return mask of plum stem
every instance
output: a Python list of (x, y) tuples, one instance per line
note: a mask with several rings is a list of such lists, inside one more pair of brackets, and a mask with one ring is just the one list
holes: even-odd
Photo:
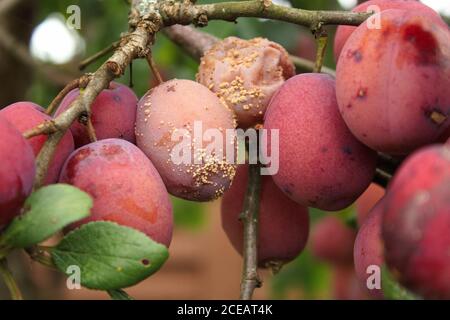
[(155, 78), (158, 84), (162, 84), (164, 81), (159, 71), (155, 61), (151, 52), (150, 50), (150, 52), (147, 56), (146, 59), (151, 70), (153, 75)]
[(89, 57), (79, 63), (78, 68), (82, 71), (87, 67), (98, 60), (114, 51), (116, 48), (120, 46), (120, 41), (116, 41)]
[(7, 261), (6, 259), (1, 259), (0, 262), (0, 272), (13, 300), (23, 300), (23, 297), (19, 287), (18, 286), (8, 266)]
[(240, 299), (244, 300), (251, 300), (255, 289), (261, 287), (262, 283), (257, 272), (258, 264), (258, 220), (260, 201), (261, 182), (260, 167), (258, 164), (251, 164), (249, 167), (249, 173), (248, 184), (244, 202), (243, 210), (240, 216), (240, 219), (243, 223), (244, 232), (243, 237), (243, 271), (242, 273)]
[(328, 36), (326, 32), (323, 28), (320, 27), (316, 32), (315, 30), (315, 35), (317, 46), (317, 50), (315, 64), (313, 70), (314, 73), (321, 73), (322, 68), (323, 66), (324, 58), (328, 41)]

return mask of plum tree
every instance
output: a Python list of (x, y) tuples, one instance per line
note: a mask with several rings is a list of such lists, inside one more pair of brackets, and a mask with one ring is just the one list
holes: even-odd
[[(207, 201), (220, 197), (229, 186), (235, 174), (235, 162), (236, 142), (234, 130), (235, 126), (235, 120), (232, 112), (217, 96), (202, 85), (193, 81), (175, 79), (166, 82), (151, 90), (140, 100), (138, 108), (136, 126), (137, 145), (148, 156), (160, 173), (168, 190), (172, 195), (189, 200)], [(203, 141), (212, 141), (209, 144)]]
[(379, 267), (381, 269), (384, 263), (384, 253), (382, 238), (382, 223), (384, 208), (384, 202), (382, 198), (369, 213), (367, 217), (362, 224), (357, 234), (354, 246), (354, 255), (353, 257), (356, 274), (362, 287), (366, 289), (370, 294), (372, 296), (376, 298), (383, 298), (383, 293), (381, 289), (374, 288), (369, 289), (367, 285), (367, 281), (370, 274), (368, 267), (373, 266)]
[(336, 91), (340, 111), (351, 132), (361, 141), (375, 150), (393, 154), (406, 154), (423, 145), (434, 142), (450, 125), (450, 98), (447, 92), (450, 82), (450, 67), (448, 63), (450, 56), (450, 30), (437, 24), (432, 19), (415, 11), (395, 10), (386, 10), (381, 13), (381, 29), (375, 29), (364, 23), (355, 30), (345, 45), (337, 66)]
[[(43, 108), (31, 102), (17, 102), (1, 110), (0, 113), (3, 116), (22, 133), (35, 127), (52, 118), (45, 114)], [(67, 158), (74, 150), (74, 143), (72, 135), (69, 130), (61, 140), (58, 145), (53, 158), (49, 166), (47, 175), (44, 183), (49, 184), (57, 182), (63, 165)], [(28, 140), (34, 152), (35, 156), (37, 156), (47, 139), (47, 136), (43, 135), (39, 135)]]
[[(258, 255), (258, 262), (260, 266), (268, 266), (279, 263), (289, 262), (299, 255), (304, 248), (308, 237), (309, 227), (309, 220), (308, 209), (294, 202), (284, 195), (273, 182), (271, 176), (263, 176), (261, 183), (260, 206), (259, 210)], [(224, 230), (233, 246), (238, 252), (242, 254), (243, 244), (243, 223), (238, 219), (242, 211), (248, 179), (248, 165), (242, 165), (238, 167), (235, 179), (231, 187), (223, 196), (221, 207), (222, 225)]]
[(358, 199), (355, 204), (357, 216), (358, 225), (361, 226), (364, 222), (370, 212), (374, 207), (382, 198), (385, 194), (385, 189), (382, 187), (374, 183), (372, 183), (369, 187)]
[(152, 163), (136, 146), (122, 139), (105, 139), (84, 146), (74, 152), (69, 158), (65, 164), (61, 175), (60, 182), (73, 185), (90, 194), (95, 201), (89, 217), (72, 225), (71, 229), (92, 221), (112, 221), (125, 226), (131, 227), (143, 232), (156, 242), (169, 246), (171, 240), (173, 224), (172, 206), (166, 189), (161, 178)]
[[(376, 153), (355, 139), (346, 126), (339, 113), (335, 95), (335, 82), (330, 76), (322, 74), (302, 74), (287, 80), (274, 96), (266, 113), (264, 126), (270, 136), (272, 130), (279, 130), (279, 170), (274, 176), (275, 183), (292, 199), (304, 205), (331, 211), (343, 209), (355, 201), (370, 184), (375, 171), (376, 161)], [(263, 137), (262, 145), (268, 145), (270, 153), (271, 145), (267, 143)]]
[(0, 157), (1, 161), (0, 170), (0, 227), (9, 223), (15, 216), (19, 214), (23, 203), (32, 190), (33, 183), (35, 172), (35, 165), (33, 151), (30, 145), (22, 136), (20, 132), (0, 114), (0, 134), (2, 138), (0, 140)]
[(385, 247), (385, 256), (387, 264), (399, 274), (400, 280), (404, 285), (426, 298), (450, 298), (450, 260), (448, 255), (444, 253), (450, 250), (450, 153), (450, 147), (437, 145), (427, 147), (410, 156), (395, 175), (388, 190), (383, 218), (382, 234)]
[(239, 127), (247, 128), (262, 122), (266, 109), (272, 96), (285, 80), (295, 75), (295, 69), (285, 49), (278, 44), (262, 38), (256, 38), (249, 40), (245, 40), (234, 37), (228, 37), (214, 45), (203, 57), (200, 64), (197, 79), (202, 84), (209, 88), (225, 101), (236, 114)]
[(349, 227), (338, 217), (331, 215), (325, 217), (318, 222), (316, 224), (313, 228), (311, 234), (311, 253), (318, 259), (333, 265), (351, 265), (353, 261), (353, 247), (356, 235), (356, 231)]
[[(378, 6), (381, 11), (392, 9), (399, 9), (412, 11), (416, 12), (420, 12), (421, 15), (427, 15), (437, 23), (447, 28), (446, 24), (436, 11), (432, 9), (424, 4), (416, 0), (371, 0), (363, 3), (359, 5), (352, 10), (354, 12), (366, 12), (370, 6)], [(338, 26), (334, 40), (334, 52), (335, 60), (338, 61), (339, 57), (344, 46), (346, 42), (351, 35), (357, 28), (353, 26)]]
[[(120, 83), (112, 82), (108, 89), (103, 90), (96, 98), (91, 107), (91, 119), (96, 135), (97, 139), (119, 138), (135, 143), (134, 125), (136, 117), (136, 111), (138, 99), (133, 91), (128, 87)], [(86, 126), (79, 122), (74, 122), (70, 128), (77, 148), (89, 143), (90, 141)], [(74, 89), (64, 98), (56, 112), (56, 116), (69, 108), (71, 104), (79, 95), (79, 89)]]

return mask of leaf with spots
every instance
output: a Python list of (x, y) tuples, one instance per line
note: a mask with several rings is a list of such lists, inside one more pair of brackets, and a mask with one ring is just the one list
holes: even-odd
[(26, 201), (24, 205), (25, 213), (14, 220), (5, 231), (0, 238), (0, 246), (15, 248), (25, 248), (41, 242), (47, 239), (68, 225), (89, 216), (93, 203), (92, 199), (88, 194), (73, 186), (62, 184), (56, 184), (50, 186), (44, 187), (33, 193)]
[(78, 266), (80, 270), (80, 281), (82, 285), (90, 289), (113, 290), (124, 288), (137, 284), (159, 270), (168, 257), (168, 251), (165, 246), (155, 242), (139, 231), (110, 222), (97, 221), (86, 224), (68, 234), (51, 252), (54, 263), (64, 274), (70, 266)]

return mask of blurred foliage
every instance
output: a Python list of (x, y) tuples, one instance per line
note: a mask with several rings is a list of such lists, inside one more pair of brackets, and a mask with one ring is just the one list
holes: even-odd
[[(25, 21), (20, 23), (32, 23), (36, 25), (52, 13), (58, 12), (66, 16), (66, 10), (69, 5), (80, 5), (82, 16), (82, 26), (79, 32), (86, 42), (86, 57), (92, 55), (120, 38), (121, 33), (127, 30), (128, 3), (124, 0), (39, 0), (37, 20), (33, 22)], [(329, 298), (329, 285), (331, 274), (331, 270), (329, 266), (319, 263), (306, 250), (301, 256), (284, 267), (281, 272), (274, 277), (272, 283), (272, 297), (277, 299), (286, 298)], [(212, 21), (203, 30), (221, 38), (233, 35), (243, 38), (266, 37), (283, 45), (290, 53), (297, 54), (299, 46), (308, 44), (299, 43), (300, 35), (314, 38), (310, 31), (306, 28), (286, 23), (259, 19), (245, 18), (240, 18), (237, 23)], [(186, 55), (162, 35), (158, 35), (153, 50), (154, 57), (162, 74), (165, 79), (176, 78), (194, 79), (198, 63)], [(176, 225), (197, 230), (207, 221), (207, 213), (204, 205), (173, 198)], [(49, 82), (44, 78), (37, 77), (34, 83), (27, 93), (25, 98), (44, 106), (48, 105), (61, 88)], [(133, 83), (136, 94), (141, 97), (155, 82), (150, 72), (146, 62), (141, 60), (133, 62)], [(341, 9), (336, 0), (292, 0), (292, 5), (297, 8), (334, 10)], [(330, 38), (325, 59), (325, 65), (335, 68), (332, 50), (332, 43), (335, 27), (326, 27)], [(311, 209), (311, 219), (313, 224), (327, 213)], [(347, 220), (354, 216), (354, 210), (350, 209), (337, 214)], [(119, 81), (126, 84), (130, 84), (130, 69)], [(91, 72), (100, 66), (104, 58), (89, 67), (86, 71)], [(84, 56), (72, 62), (73, 69)], [(219, 1), (197, 1), (201, 3), (210, 3)]]

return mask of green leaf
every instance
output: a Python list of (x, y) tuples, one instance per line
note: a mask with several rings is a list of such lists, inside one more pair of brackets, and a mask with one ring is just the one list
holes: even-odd
[(384, 298), (390, 300), (420, 300), (420, 297), (412, 293), (402, 286), (396, 281), (386, 265), (383, 265), (382, 270), (382, 286)]
[(111, 299), (116, 300), (134, 300), (134, 298), (127, 294), (124, 290), (120, 289), (116, 289), (118, 290), (108, 290), (107, 292), (111, 298)]
[(6, 247), (21, 248), (25, 248), (41, 242), (47, 239), (69, 224), (89, 216), (91, 208), (93, 204), (92, 198), (84, 192), (72, 186), (63, 184), (56, 184), (44, 187), (33, 193), (26, 201), (24, 205), (25, 210), (25, 214), (15, 218), (2, 235), (0, 239), (0, 244)]
[(78, 266), (80, 270), (80, 283), (84, 286), (91, 289), (110, 290), (125, 288), (140, 282), (154, 273), (164, 264), (168, 257), (168, 249), (163, 245), (155, 242), (141, 232), (131, 228), (122, 226), (112, 222), (104, 222), (100, 221), (86, 224), (68, 234), (51, 252), (54, 263), (64, 273), (72, 266)]

